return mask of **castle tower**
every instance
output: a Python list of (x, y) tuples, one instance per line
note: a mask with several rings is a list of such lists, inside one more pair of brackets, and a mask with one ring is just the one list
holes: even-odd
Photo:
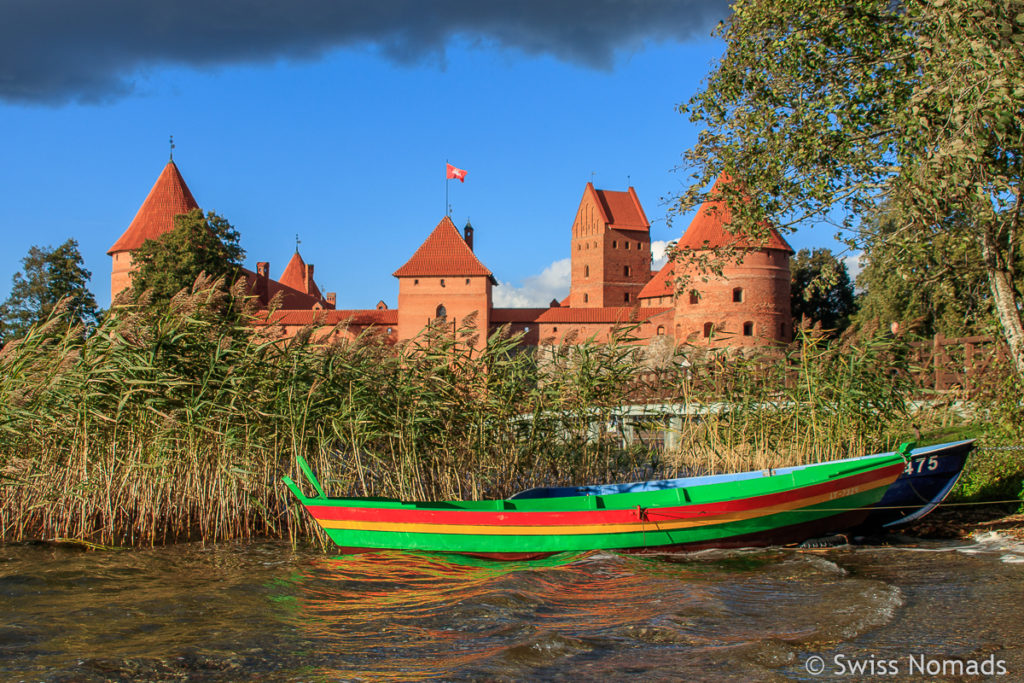
[(174, 229), (174, 217), (199, 207), (173, 161), (168, 161), (128, 228), (107, 252), (112, 258), (111, 287), (111, 302), (123, 290), (131, 287), (132, 254), (147, 240), (157, 238)]
[(398, 341), (414, 337), (431, 321), (441, 317), (453, 330), (461, 328), (466, 317), (476, 312), (477, 349), (486, 346), (492, 303), (492, 287), (497, 284), (491, 272), (481, 263), (452, 222), (446, 215), (408, 261), (393, 274), (399, 279), (398, 312)]
[[(320, 291), (313, 278), (314, 267), (312, 263), (306, 265), (297, 248), (278, 281), (281, 284), (306, 294), (318, 300), (329, 301)], [(323, 307), (322, 303), (318, 306), (314, 304), (314, 309)]]
[(723, 265), (721, 276), (700, 273), (684, 262), (673, 265), (691, 278), (688, 288), (675, 297), (674, 333), (677, 341), (720, 346), (758, 346), (776, 343), (787, 343), (793, 338), (790, 296), (790, 260), (793, 250), (779, 233), (772, 227), (764, 244), (752, 243), (749, 238), (731, 233), (728, 228), (732, 217), (724, 201), (708, 201), (702, 205), (678, 244), (678, 249), (698, 252), (730, 247), (743, 251), (741, 259), (727, 260)]
[(651, 256), (649, 223), (632, 186), (626, 192), (598, 190), (591, 183), (587, 183), (572, 229), (571, 256), (571, 283), (569, 306), (573, 308), (590, 308), (632, 306), (636, 303), (639, 293), (651, 278), (650, 266)]

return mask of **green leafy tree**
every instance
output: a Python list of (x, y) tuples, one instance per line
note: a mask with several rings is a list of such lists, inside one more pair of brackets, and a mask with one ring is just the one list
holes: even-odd
[(33, 246), (22, 260), (22, 270), (13, 276), (10, 296), (0, 307), (0, 343), (22, 336), (31, 326), (47, 319), (59, 302), (64, 301), (74, 319), (90, 327), (97, 322), (99, 314), (94, 296), (87, 287), (92, 273), (86, 269), (76, 240), (70, 239), (56, 248)]
[[(886, 326), (894, 322), (910, 326), (918, 333), (929, 336), (939, 333), (949, 337), (998, 332), (998, 322), (994, 316), (990, 291), (979, 244), (959, 238), (958, 230), (939, 231), (928, 241), (902, 243), (889, 237), (895, 227), (882, 216), (867, 239), (862, 260), (864, 267), (857, 279), (858, 286), (863, 292), (859, 298), (859, 308), (853, 323), (858, 327), (876, 319)], [(1018, 287), (1022, 271), (1018, 266)]]
[(798, 323), (805, 317), (813, 322), (820, 323), (823, 329), (834, 331), (837, 336), (845, 330), (856, 308), (853, 285), (845, 264), (833, 255), (830, 249), (817, 248), (812, 251), (807, 249), (801, 249), (791, 263), (791, 305), (794, 319)]
[(134, 272), (132, 278), (132, 295), (137, 298), (146, 292), (153, 305), (161, 305), (183, 289), (190, 289), (200, 274), (204, 273), (214, 279), (223, 277), (228, 287), (236, 280), (244, 251), (239, 244), (240, 236), (227, 220), (213, 212), (204, 215), (200, 209), (194, 209), (188, 213), (175, 216), (175, 228), (156, 239), (147, 240), (133, 255)]
[(679, 200), (683, 211), (709, 197), (705, 188), (722, 173), (734, 179), (715, 190), (728, 203), (736, 229), (757, 237), (772, 223), (784, 230), (812, 221), (835, 220), (859, 247), (864, 243), (863, 220), (884, 204), (893, 229), (885, 238), (893, 248), (929, 242), (941, 233), (952, 243), (977, 245), (993, 308), (1019, 376), (1024, 378), (1024, 333), (1022, 297), (1015, 271), (1023, 238), (1021, 185), (1024, 145), (1024, 4), (1015, 0), (737, 0), (732, 17), (720, 28), (728, 49), (707, 80), (705, 89), (680, 108), (705, 129), (684, 159), (695, 169), (692, 186)]

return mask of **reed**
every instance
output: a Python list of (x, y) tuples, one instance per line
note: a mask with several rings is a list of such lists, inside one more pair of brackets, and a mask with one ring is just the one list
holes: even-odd
[[(772, 356), (705, 353), (683, 347), (661, 368), (654, 383), (639, 383), (645, 351), (624, 329), (605, 343), (578, 342), (529, 349), (504, 331), (494, 334), (483, 351), (474, 349), (470, 320), (462, 331), (430, 328), (406, 346), (393, 347), (371, 333), (350, 342), (320, 344), (310, 330), (283, 341), (278, 330), (254, 327), (241, 294), (202, 280), (157, 312), (144, 305), (116, 308), (88, 335), (59, 308), (49, 320), (0, 351), (0, 539), (69, 538), (104, 544), (153, 544), (185, 539), (219, 540), (263, 536), (293, 538), (318, 532), (279, 481), (285, 473), (297, 479), (297, 455), (308, 458), (330, 493), (420, 498), (503, 497), (528, 486), (579, 483), (690, 471), (728, 471), (838, 457), (891, 445), (906, 417), (907, 381), (878, 369), (899, 366), (899, 353), (892, 340), (878, 339), (844, 349), (819, 338)], [(668, 454), (640, 445), (624, 446), (618, 434), (606, 428), (623, 404), (655, 391), (665, 398), (704, 408), (680, 429), (680, 449)]]

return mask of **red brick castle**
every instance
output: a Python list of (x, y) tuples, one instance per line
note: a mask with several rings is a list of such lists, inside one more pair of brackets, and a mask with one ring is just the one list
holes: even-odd
[[(446, 215), (405, 263), (393, 273), (399, 282), (397, 311), (380, 302), (375, 309), (337, 310), (335, 293), (322, 293), (313, 278), (314, 269), (296, 250), (278, 280), (271, 279), (269, 262), (258, 262), (255, 271), (243, 269), (249, 290), (265, 310), (276, 300), (279, 306), (269, 317), (290, 335), (308, 324), (327, 330), (344, 323), (336, 335), (352, 338), (371, 328), (396, 342), (413, 338), (430, 322), (439, 318), (458, 328), (471, 321), (480, 345), (502, 325), (524, 334), (526, 344), (556, 343), (569, 338), (604, 340), (616, 325), (636, 324), (635, 336), (647, 341), (660, 338), (712, 346), (757, 346), (789, 341), (792, 335), (790, 305), (790, 245), (773, 229), (767, 243), (756, 248), (728, 231), (729, 213), (719, 201), (703, 205), (678, 243), (679, 249), (697, 251), (729, 246), (748, 249), (743, 259), (727, 262), (720, 277), (693, 276), (686, 293), (676, 294), (676, 269), (686, 267), (671, 262), (652, 276), (650, 226), (634, 188), (620, 191), (599, 190), (587, 183), (571, 231), (571, 282), (568, 296), (543, 308), (494, 308), (491, 294), (498, 281), (473, 251), (473, 228), (468, 222), (461, 233)], [(129, 227), (108, 251), (112, 258), (111, 299), (131, 285), (132, 253), (148, 240), (172, 230), (174, 216), (199, 207), (173, 160), (166, 165)]]

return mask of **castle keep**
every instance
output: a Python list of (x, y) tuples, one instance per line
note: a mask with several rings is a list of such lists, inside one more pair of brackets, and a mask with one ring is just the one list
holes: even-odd
[[(310, 324), (327, 330), (345, 322), (336, 334), (350, 339), (371, 328), (396, 343), (414, 337), (430, 322), (440, 318), (455, 328), (471, 322), (481, 346), (498, 327), (507, 326), (514, 332), (524, 332), (524, 344), (557, 343), (568, 338), (605, 340), (616, 325), (636, 325), (635, 335), (646, 342), (668, 336), (675, 342), (715, 346), (757, 346), (790, 341), (792, 333), (790, 306), (790, 257), (794, 251), (774, 229), (765, 245), (752, 245), (728, 231), (730, 216), (723, 202), (704, 203), (678, 243), (679, 250), (697, 252), (723, 247), (746, 249), (743, 258), (726, 262), (719, 277), (689, 272), (689, 266), (671, 261), (652, 276), (650, 226), (634, 188), (623, 191), (600, 190), (587, 183), (570, 231), (571, 278), (569, 295), (545, 308), (494, 308), (491, 294), (498, 281), (473, 251), (473, 228), (468, 222), (461, 233), (446, 215), (394, 275), (398, 280), (398, 308), (390, 310), (382, 300), (375, 309), (338, 309), (335, 293), (322, 293), (313, 278), (314, 268), (296, 251), (277, 280), (271, 278), (269, 261), (257, 262), (255, 271), (242, 269), (248, 289), (265, 311), (275, 299), (281, 305), (266, 317), (289, 335)], [(156, 238), (174, 228), (174, 216), (199, 207), (173, 160), (166, 165), (129, 227), (107, 252), (112, 256), (111, 300), (131, 284), (132, 254), (148, 239)], [(687, 291), (676, 294), (675, 282), (678, 275), (691, 275)]]

